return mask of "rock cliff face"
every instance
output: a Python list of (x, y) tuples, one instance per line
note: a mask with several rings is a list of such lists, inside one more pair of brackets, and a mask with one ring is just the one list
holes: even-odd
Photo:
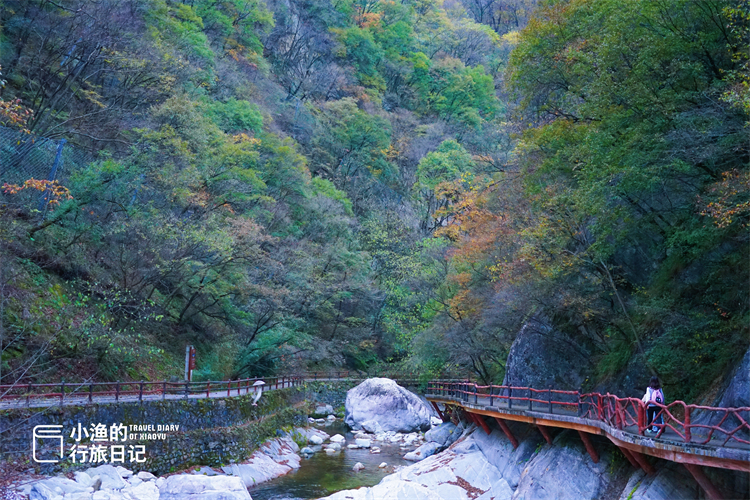
[(538, 388), (546, 388), (551, 385), (558, 389), (578, 389), (586, 377), (585, 369), (589, 366), (588, 354), (587, 350), (562, 333), (554, 329), (542, 317), (533, 317), (525, 324), (517, 336), (509, 351), (503, 385), (520, 385)]
[(519, 440), (519, 446), (515, 451), (501, 431), (495, 430), (489, 435), (473, 426), (469, 427), (461, 438), (446, 450), (388, 476), (376, 486), (338, 492), (321, 500), (593, 500), (685, 500), (702, 498), (699, 487), (682, 465), (656, 460), (657, 473), (648, 477), (641, 471), (634, 470), (616, 448), (595, 440), (600, 456), (599, 463), (594, 463), (574, 431), (564, 431), (557, 434), (552, 445), (546, 444), (531, 427), (518, 425), (513, 428)]

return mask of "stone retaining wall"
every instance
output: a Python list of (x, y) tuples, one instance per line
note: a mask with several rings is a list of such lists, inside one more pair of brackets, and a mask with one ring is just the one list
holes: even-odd
[[(102, 424), (109, 429), (112, 424), (133, 425), (152, 425), (154, 430), (148, 434), (162, 434), (157, 425), (179, 425), (177, 432), (169, 431), (157, 440), (140, 438), (143, 432), (139, 429), (130, 432), (138, 435), (124, 443), (127, 452), (130, 445), (146, 447), (145, 463), (131, 463), (126, 452), (124, 463), (114, 463), (132, 470), (147, 470), (156, 474), (162, 474), (186, 468), (192, 465), (221, 465), (245, 459), (266, 439), (275, 435), (277, 430), (294, 425), (303, 425), (315, 402), (330, 404), (336, 408), (342, 405), (352, 382), (313, 382), (297, 387), (266, 392), (256, 406), (252, 406), (252, 395), (218, 399), (191, 399), (60, 407), (4, 410), (0, 414), (0, 457), (5, 460), (18, 462), (45, 474), (90, 467), (96, 463), (76, 464), (67, 456), (76, 442), (71, 432), (77, 433), (78, 424), (90, 430), (91, 425)], [(55, 464), (40, 464), (32, 460), (32, 429), (39, 425), (61, 425), (64, 439), (64, 459)], [(54, 440), (37, 439), (37, 456), (41, 458), (54, 457)], [(108, 449), (114, 442), (91, 443), (84, 437), (82, 444), (91, 445), (102, 444)]]

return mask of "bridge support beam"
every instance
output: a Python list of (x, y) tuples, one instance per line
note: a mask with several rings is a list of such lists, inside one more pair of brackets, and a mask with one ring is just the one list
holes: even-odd
[(584, 444), (587, 451), (591, 457), (594, 463), (598, 463), (599, 459), (598, 453), (596, 451), (587, 433), (579, 430), (578, 432), (580, 437)]
[(484, 420), (484, 418), (480, 415), (469, 412), (470, 413), (468, 413), (471, 417), (488, 435), (491, 434), (491, 431), (487, 424)]
[(514, 449), (518, 448), (519, 444), (517, 440), (508, 426), (503, 419), (498, 417), (494, 417), (500, 427), (506, 435), (510, 441)]
[(444, 415), (439, 408), (436, 402), (431, 402), (431, 403), (434, 408), (443, 422), (446, 422), (446, 419)]
[(688, 470), (696, 481), (704, 491), (709, 500), (723, 500), (724, 498), (719, 491), (705, 474), (700, 466), (695, 464), (684, 463), (685, 468)]
[(548, 444), (552, 445), (552, 440), (550, 435), (549, 432), (546, 427), (540, 424), (536, 424), (536, 426)]
[(645, 472), (649, 475), (654, 475), (655, 471), (654, 467), (648, 461), (645, 455), (631, 449), (630, 452), (633, 457), (638, 463)]
[(635, 469), (641, 469), (640, 465), (635, 459), (631, 453), (631, 451), (626, 448), (617, 446), (619, 449), (629, 462)]

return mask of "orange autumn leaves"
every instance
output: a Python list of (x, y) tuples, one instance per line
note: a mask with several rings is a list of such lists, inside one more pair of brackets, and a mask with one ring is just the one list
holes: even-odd
[(14, 195), (29, 189), (46, 193), (49, 205), (57, 205), (63, 200), (69, 200), (73, 198), (68, 188), (58, 183), (59, 181), (39, 180), (31, 178), (27, 180), (21, 185), (3, 183), (2, 188), (3, 194)]

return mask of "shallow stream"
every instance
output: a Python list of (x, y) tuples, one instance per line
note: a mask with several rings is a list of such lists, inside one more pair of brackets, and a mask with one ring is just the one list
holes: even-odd
[[(346, 444), (354, 443), (354, 435), (342, 421), (337, 421), (327, 426), (316, 426), (331, 435), (341, 434), (347, 438), (342, 451), (330, 455), (322, 451), (318, 451), (309, 458), (303, 458), (299, 469), (288, 474), (247, 489), (254, 500), (314, 499), (327, 496), (341, 490), (375, 485), (383, 478), (394, 471), (394, 466), (404, 466), (412, 463), (403, 460), (401, 456), (415, 448), (402, 449), (399, 444), (387, 444), (380, 442), (373, 442), (374, 446), (380, 447), (381, 454), (373, 454), (367, 449), (347, 449)], [(352, 467), (360, 461), (366, 468), (358, 472), (353, 472)], [(386, 468), (377, 467), (383, 462), (388, 464)], [(319, 450), (320, 446), (314, 448)]]

